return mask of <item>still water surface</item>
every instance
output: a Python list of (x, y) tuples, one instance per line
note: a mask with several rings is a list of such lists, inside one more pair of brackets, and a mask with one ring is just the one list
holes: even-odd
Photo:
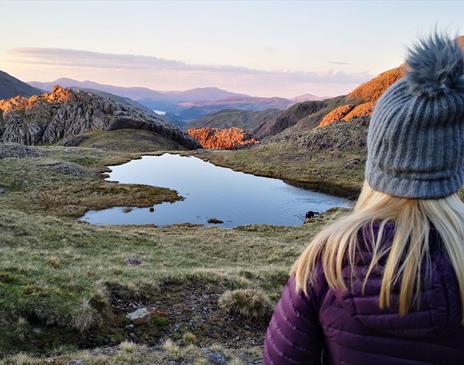
[(333, 207), (350, 207), (352, 202), (345, 199), (307, 190), (287, 184), (283, 180), (256, 176), (213, 165), (195, 157), (188, 157), (171, 154), (164, 154), (160, 156), (148, 156), (117, 166), (110, 166), (111, 170), (108, 180), (126, 184), (143, 184), (169, 188), (176, 191), (186, 199), (173, 203), (156, 204), (152, 213), (149, 208), (135, 208), (130, 211), (122, 206), (98, 211), (90, 211), (80, 219), (96, 225), (109, 224), (153, 224), (158, 226), (182, 223), (207, 224), (208, 219), (216, 218), (225, 222), (219, 226), (230, 227), (249, 224), (298, 225), (303, 223), (307, 211), (321, 212)]

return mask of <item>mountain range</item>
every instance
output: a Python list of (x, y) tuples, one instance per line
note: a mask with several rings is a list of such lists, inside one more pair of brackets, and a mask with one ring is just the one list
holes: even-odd
[(207, 114), (225, 109), (234, 109), (256, 111), (268, 109), (285, 109), (298, 102), (310, 100), (320, 100), (321, 98), (312, 94), (306, 94), (290, 99), (274, 97), (256, 97), (228, 91), (215, 87), (198, 88), (182, 91), (159, 91), (143, 87), (123, 87), (87, 81), (80, 81), (67, 78), (61, 78), (51, 82), (39, 82), (35, 81), (28, 83), (33, 87), (47, 91), (51, 90), (56, 85), (68, 88), (77, 88), (105, 92), (119, 96), (129, 98), (149, 109), (166, 113), (167, 118), (179, 125), (183, 122), (188, 122)]

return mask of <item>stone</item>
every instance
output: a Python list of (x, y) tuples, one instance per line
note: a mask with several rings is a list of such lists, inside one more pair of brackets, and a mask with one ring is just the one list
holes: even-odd
[(80, 360), (72, 360), (67, 364), (72, 365), (85, 365), (84, 361)]
[(1, 188), (0, 189), (0, 194), (2, 194), (6, 193), (5, 189)]
[(226, 360), (224, 356), (222, 354), (215, 352), (213, 352), (208, 355), (208, 362), (209, 360), (211, 364), (218, 365), (224, 365), (226, 364)]
[(216, 218), (211, 218), (207, 220), (208, 224), (222, 224), (225, 222), (221, 220)]
[(133, 257), (127, 257), (125, 258), (124, 259), (124, 263), (127, 265), (139, 265), (143, 263), (143, 261), (137, 258)]
[(307, 213), (306, 211), (305, 218), (308, 219), (313, 218), (318, 215), (319, 215), (319, 213), (314, 211), (308, 211)]
[(127, 313), (126, 318), (135, 323), (144, 323), (148, 321), (151, 317), (151, 312), (146, 308), (140, 308), (128, 314)]

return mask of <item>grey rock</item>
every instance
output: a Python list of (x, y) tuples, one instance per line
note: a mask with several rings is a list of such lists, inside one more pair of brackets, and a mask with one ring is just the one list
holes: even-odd
[(79, 165), (74, 163), (62, 162), (59, 162), (48, 165), (49, 169), (55, 172), (58, 172), (67, 175), (76, 176), (80, 176), (84, 175), (84, 169)]
[(2, 194), (6, 193), (5, 189), (1, 188), (0, 189), (0, 194)]
[(124, 259), (124, 263), (128, 265), (139, 265), (143, 263), (144, 262), (140, 259), (133, 257), (127, 257), (125, 258)]
[(112, 130), (130, 128), (148, 130), (180, 144), (185, 147), (191, 149), (200, 147), (198, 142), (175, 126), (155, 115), (133, 107), (125, 106), (120, 103), (92, 93), (80, 93), (67, 89), (56, 87), (53, 92), (29, 98), (22, 97), (0, 101), (0, 114), (2, 118), (0, 122), (0, 134), (3, 141), (20, 143), (24, 145), (51, 144), (59, 143), (71, 146), (77, 145), (81, 142), (73, 137), (95, 130)]
[(18, 158), (35, 157), (39, 157), (41, 154), (36, 148), (32, 147), (28, 147), (21, 144), (15, 143), (0, 143), (0, 159), (11, 158)]
[(84, 361), (80, 360), (72, 360), (67, 364), (72, 365), (85, 365)]
[(128, 314), (127, 313), (126, 318), (135, 323), (140, 323), (145, 322), (149, 320), (151, 316), (151, 312), (146, 308), (140, 308)]
[(226, 364), (226, 360), (222, 354), (215, 352), (213, 352), (208, 355), (208, 362), (209, 360), (211, 364), (218, 365), (224, 365)]

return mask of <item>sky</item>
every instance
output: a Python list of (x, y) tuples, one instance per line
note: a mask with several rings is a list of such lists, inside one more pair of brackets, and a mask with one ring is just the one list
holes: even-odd
[(51, 81), (64, 77), (122, 86), (143, 86), (158, 90), (183, 90), (191, 88), (212, 86), (252, 95), (290, 97), (308, 93), (324, 96), (333, 96), (346, 93), (378, 73), (402, 63), (407, 49), (416, 39), (423, 37), (437, 29), (455, 34), (463, 33), (464, 1), (458, 1), (192, 1), (0, 1), (1, 26), (4, 31), (0, 45), (0, 69), (24, 81)]

